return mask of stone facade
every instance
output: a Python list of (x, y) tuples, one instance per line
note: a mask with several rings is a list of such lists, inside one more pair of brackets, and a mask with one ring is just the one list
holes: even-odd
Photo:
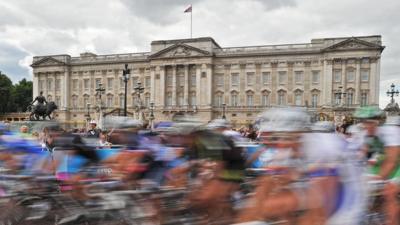
[[(226, 104), (226, 117), (238, 125), (253, 121), (260, 112), (270, 107), (293, 106), (305, 107), (315, 114), (316, 119), (342, 119), (344, 115), (360, 105), (379, 105), (380, 56), (384, 48), (381, 42), (381, 36), (352, 37), (313, 39), (311, 43), (299, 44), (253, 46), (221, 48), (211, 37), (187, 39), (152, 41), (150, 52), (107, 55), (97, 55), (90, 53), (84, 53), (77, 57), (66, 55), (37, 56), (33, 58), (33, 95), (37, 96), (41, 90), (49, 100), (54, 101), (60, 106), (56, 116), (60, 120), (69, 121), (77, 125), (85, 122), (88, 102), (91, 106), (90, 113), (92, 119), (98, 117), (94, 109), (99, 103), (95, 89), (101, 83), (106, 90), (101, 99), (108, 112), (123, 107), (124, 95), (124, 84), (121, 79), (125, 63), (131, 69), (131, 75), (128, 85), (127, 106), (131, 116), (139, 102), (134, 88), (140, 81), (145, 90), (141, 97), (143, 106), (155, 102), (155, 121), (169, 120), (177, 113), (191, 114), (205, 121), (221, 117), (223, 109), (222, 104)], [(346, 97), (337, 93), (339, 92), (347, 92)], [(144, 109), (146, 115), (150, 110)]]

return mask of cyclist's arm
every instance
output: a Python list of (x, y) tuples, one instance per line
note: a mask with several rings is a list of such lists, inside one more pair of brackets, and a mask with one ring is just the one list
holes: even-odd
[(387, 146), (389, 147), (385, 147), (385, 159), (383, 163), (380, 171), (379, 176), (385, 179), (387, 179), (394, 170), (396, 169), (398, 161), (400, 157), (400, 146)]

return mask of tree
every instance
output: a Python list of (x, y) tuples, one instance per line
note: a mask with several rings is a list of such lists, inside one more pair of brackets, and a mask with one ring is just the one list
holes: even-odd
[(13, 93), (13, 97), (15, 105), (15, 110), (20, 112), (22, 111), (26, 111), (28, 107), (32, 100), (32, 94), (33, 86), (32, 81), (27, 81), (24, 77), (19, 83), (14, 86)]
[(0, 73), (0, 114), (5, 114), (3, 113), (11, 112), (13, 109), (13, 97), (12, 95), (13, 91), (13, 87), (14, 89), (12, 82), (6, 75), (1, 73), (1, 70)]

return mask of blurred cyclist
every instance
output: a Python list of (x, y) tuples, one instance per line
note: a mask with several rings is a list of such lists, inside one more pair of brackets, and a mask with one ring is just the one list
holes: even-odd
[(363, 149), (370, 164), (371, 168), (370, 172), (374, 175), (373, 180), (380, 180), (388, 182), (384, 186), (383, 191), (384, 201), (383, 205), (386, 215), (386, 224), (392, 225), (395, 224), (399, 224), (399, 206), (397, 200), (397, 194), (399, 193), (400, 165), (399, 161), (400, 157), (400, 123), (398, 117), (392, 118), (388, 118), (388, 123), (384, 126), (379, 127), (380, 121), (384, 113), (377, 107), (364, 107), (359, 109), (355, 112), (354, 117), (360, 119), (365, 132)]

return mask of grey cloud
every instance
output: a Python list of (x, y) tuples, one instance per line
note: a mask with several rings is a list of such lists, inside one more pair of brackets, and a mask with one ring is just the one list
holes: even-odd
[(19, 48), (8, 43), (0, 42), (0, 71), (2, 71), (2, 73), (6, 74), (11, 78), (13, 82), (16, 82), (20, 80), (25, 77), (29, 71), (27, 68), (23, 68), (19, 63), (20, 60), (29, 55), (30, 54), (20, 49)]
[(284, 7), (295, 7), (297, 4), (298, 3), (294, 0), (255, 0), (262, 4), (265, 8), (267, 10), (271, 10), (278, 9)]

